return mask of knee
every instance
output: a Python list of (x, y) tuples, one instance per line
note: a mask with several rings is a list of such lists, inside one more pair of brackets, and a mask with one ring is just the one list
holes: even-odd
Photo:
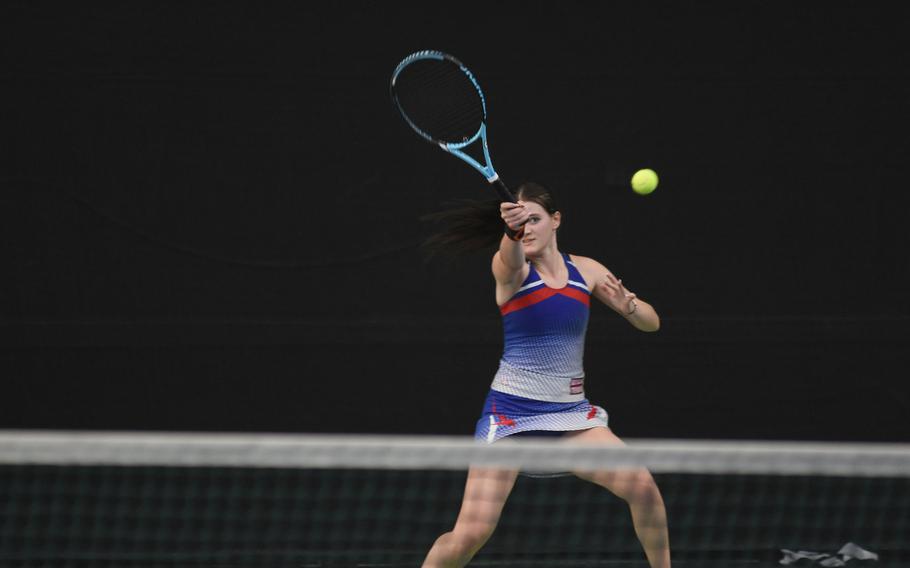
[(483, 546), (494, 532), (497, 523), (489, 519), (467, 521), (459, 519), (452, 531), (444, 534), (438, 538), (421, 568), (448, 568), (465, 566)]
[(623, 483), (617, 494), (631, 505), (642, 505), (649, 506), (658, 504), (662, 504), (662, 498), (657, 485), (652, 475), (649, 471), (643, 469), (630, 473)]
[(496, 527), (496, 523), (488, 521), (476, 521), (467, 523), (457, 523), (452, 533), (453, 537), (452, 542), (458, 556), (467, 557), (473, 556), (489, 539), (492, 535)]

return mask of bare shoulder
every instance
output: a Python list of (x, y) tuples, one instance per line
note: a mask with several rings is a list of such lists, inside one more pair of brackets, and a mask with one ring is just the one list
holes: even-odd
[(514, 269), (507, 266), (503, 261), (498, 250), (494, 255), (492, 261), (492, 271), (496, 284), (495, 296), (497, 305), (501, 306), (507, 302), (520, 288), (523, 281), (527, 276), (529, 269), (526, 262), (520, 269)]
[(570, 254), (570, 258), (580, 270), (591, 270), (601, 272), (609, 272), (605, 265), (594, 259), (580, 255)]
[(601, 263), (593, 258), (573, 254), (569, 254), (570, 259), (578, 269), (588, 285), (592, 289), (595, 282), (602, 280), (606, 274), (611, 272)]

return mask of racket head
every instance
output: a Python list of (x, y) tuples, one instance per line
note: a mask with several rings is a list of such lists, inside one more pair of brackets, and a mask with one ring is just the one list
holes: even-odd
[(463, 63), (451, 55), (439, 51), (426, 50), (413, 53), (402, 60), (395, 69), (390, 82), (390, 92), (392, 99), (406, 122), (421, 136), (427, 140), (449, 149), (461, 148), (472, 143), (483, 134), (486, 117), (486, 108), (484, 95), (476, 79)]

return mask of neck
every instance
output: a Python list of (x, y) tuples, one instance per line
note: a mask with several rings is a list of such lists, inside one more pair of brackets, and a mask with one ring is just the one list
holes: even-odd
[(561, 255), (559, 252), (554, 239), (539, 255), (529, 259), (534, 265), (538, 272), (542, 271), (547, 274), (555, 274), (562, 269), (564, 263)]

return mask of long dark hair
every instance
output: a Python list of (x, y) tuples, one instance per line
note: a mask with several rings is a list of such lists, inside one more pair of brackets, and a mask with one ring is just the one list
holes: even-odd
[[(484, 200), (471, 200), (463, 199), (448, 202), (448, 209), (424, 215), (419, 220), (436, 224), (441, 226), (424, 241), (421, 246), (427, 260), (439, 253), (459, 255), (497, 247), (503, 235), (504, 224), (500, 214), (500, 199)], [(518, 200), (537, 203), (551, 215), (558, 211), (552, 192), (541, 185), (533, 182), (524, 182), (514, 192)]]

